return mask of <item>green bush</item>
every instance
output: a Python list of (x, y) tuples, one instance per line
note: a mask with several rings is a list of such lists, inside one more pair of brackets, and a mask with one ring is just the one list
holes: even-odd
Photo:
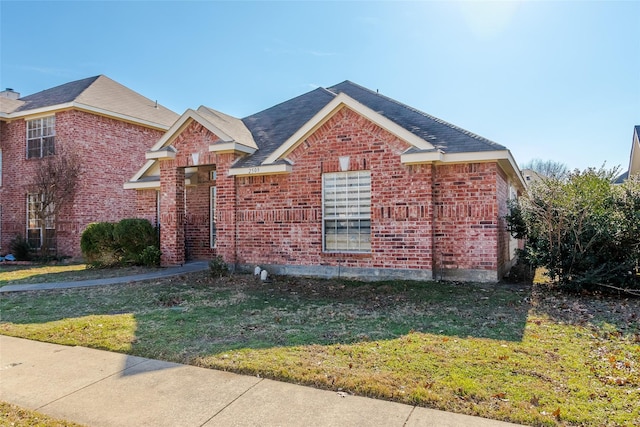
[(86, 228), (81, 237), (81, 249), (86, 262), (95, 267), (107, 267), (119, 265), (134, 265), (157, 266), (160, 262), (160, 251), (157, 244), (157, 231), (147, 219), (124, 219), (117, 223), (104, 222), (91, 224)]
[(27, 239), (21, 235), (17, 235), (10, 243), (10, 248), (11, 252), (17, 261), (27, 261), (31, 260), (31, 252), (32, 248)]
[(159, 266), (161, 258), (161, 252), (158, 247), (154, 245), (150, 245), (145, 248), (140, 255), (139, 260), (141, 264), (148, 267)]
[(616, 171), (589, 169), (570, 173), (566, 180), (550, 178), (544, 179), (530, 186), (528, 195), (510, 206), (510, 212), (506, 219), (511, 233), (517, 238), (526, 238), (526, 244), (522, 256), (534, 267), (545, 267), (551, 279), (570, 289), (578, 290), (584, 287), (612, 286), (630, 289), (640, 289), (640, 278), (637, 274), (637, 266), (640, 261), (640, 181), (631, 179), (621, 185), (612, 185), (611, 181)]
[(144, 264), (141, 259), (142, 254), (145, 249), (150, 246), (155, 246), (157, 242), (155, 229), (148, 220), (132, 218), (130, 219), (123, 219), (116, 224), (113, 232), (115, 243), (121, 252), (121, 264)]
[(227, 264), (224, 261), (221, 256), (217, 256), (209, 261), (209, 265), (210, 273), (212, 277), (222, 277), (228, 275), (229, 271)]
[(91, 265), (97, 267), (107, 267), (119, 264), (120, 260), (119, 252), (114, 237), (114, 233), (115, 223), (101, 222), (99, 223), (93, 223), (89, 224), (82, 234), (80, 243), (83, 256), (86, 262)]

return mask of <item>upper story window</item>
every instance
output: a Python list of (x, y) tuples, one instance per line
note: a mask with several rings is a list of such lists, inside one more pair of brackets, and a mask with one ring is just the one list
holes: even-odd
[(346, 172), (327, 173), (323, 175), (323, 224), (324, 250), (331, 252), (371, 252), (371, 180), (370, 171), (350, 171)]
[(55, 116), (48, 116), (27, 121), (27, 158), (39, 158), (55, 154)]

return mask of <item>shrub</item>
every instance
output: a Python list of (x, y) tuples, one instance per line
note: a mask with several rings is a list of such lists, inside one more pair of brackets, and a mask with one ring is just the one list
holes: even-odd
[(118, 265), (120, 258), (114, 237), (114, 232), (115, 224), (107, 222), (102, 222), (98, 223), (90, 223), (81, 235), (81, 250), (86, 262), (91, 265), (97, 267), (105, 267)]
[(116, 245), (121, 252), (121, 264), (145, 264), (141, 258), (143, 251), (150, 246), (155, 246), (157, 242), (155, 229), (148, 220), (132, 218), (130, 219), (124, 219), (118, 222), (114, 227), (113, 234)]
[(149, 245), (142, 251), (140, 255), (139, 260), (141, 264), (148, 267), (159, 266), (161, 258), (161, 251), (154, 245)]
[(515, 237), (526, 238), (526, 245), (522, 254), (533, 267), (547, 267), (550, 278), (571, 289), (578, 290), (583, 287), (608, 286), (640, 289), (640, 282), (634, 273), (640, 257), (640, 181), (630, 180), (621, 185), (611, 185), (611, 179), (617, 173), (602, 169), (571, 172), (566, 180), (548, 178), (536, 183), (529, 188), (529, 194), (510, 206), (510, 213), (506, 218), (510, 231)]
[(209, 261), (209, 265), (210, 273), (212, 277), (222, 277), (228, 275), (229, 271), (227, 264), (224, 261), (221, 256), (217, 256)]
[(32, 248), (27, 239), (21, 235), (17, 235), (10, 243), (10, 248), (11, 252), (17, 261), (27, 261), (31, 260), (31, 252)]

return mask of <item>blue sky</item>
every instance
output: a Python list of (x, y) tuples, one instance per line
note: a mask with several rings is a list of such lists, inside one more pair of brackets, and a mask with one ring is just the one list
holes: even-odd
[(564, 162), (571, 168), (600, 167), (628, 166), (633, 127), (640, 124), (640, 1), (391, 2), (344, 1), (320, 2), (109, 1), (41, 2), (0, 0), (0, 88), (9, 87), (25, 95), (74, 80), (103, 74), (178, 112), (204, 105), (241, 118), (318, 87), (350, 80), (508, 147), (520, 165), (534, 158)]

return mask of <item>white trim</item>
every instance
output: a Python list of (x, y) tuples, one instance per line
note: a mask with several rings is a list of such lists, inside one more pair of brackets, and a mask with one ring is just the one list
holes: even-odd
[(231, 168), (228, 173), (229, 176), (253, 176), (264, 175), (281, 174), (288, 173), (292, 172), (292, 165), (286, 164), (278, 164), (274, 165), (262, 165), (254, 167), (235, 168)]
[(175, 159), (176, 157), (176, 150), (174, 149), (163, 149), (165, 150), (151, 151), (147, 151), (145, 154), (145, 158), (148, 160), (156, 159), (157, 160)]
[(440, 161), (443, 161), (443, 153), (440, 151), (430, 151), (426, 152), (423, 152), (404, 154), (401, 155), (401, 163), (406, 164), (413, 164), (428, 163)]
[(215, 152), (220, 154), (225, 153), (239, 152), (248, 154), (252, 154), (257, 150), (254, 148), (245, 146), (234, 141), (229, 142), (209, 144), (209, 152)]
[(192, 109), (187, 109), (180, 117), (167, 131), (150, 150), (153, 151), (157, 151), (170, 142), (187, 126), (194, 120), (198, 122), (225, 142), (232, 142), (235, 140), (215, 126), (196, 111)]
[(419, 149), (426, 150), (434, 148), (431, 144), (400, 126), (389, 119), (369, 108), (343, 93), (340, 93), (297, 131), (277, 149), (262, 162), (262, 165), (271, 164), (282, 158), (294, 149), (301, 142), (314, 132), (342, 108), (347, 107), (413, 146)]
[(494, 151), (451, 153), (432, 152), (420, 153), (401, 154), (401, 162), (408, 165), (413, 164), (444, 163), (467, 163), (490, 162), (497, 162), (507, 174), (519, 182), (522, 190), (526, 189), (526, 182), (518, 166), (509, 150), (498, 150)]
[(143, 182), (131, 181), (124, 183), (123, 188), (126, 189), (147, 189), (160, 188), (160, 182), (159, 180), (157, 181), (145, 181)]
[(74, 108), (79, 110), (93, 113), (104, 116), (113, 117), (125, 121), (142, 125), (148, 127), (150, 127), (165, 131), (170, 128), (169, 126), (155, 122), (138, 118), (131, 116), (88, 105), (75, 102), (66, 103), (17, 112), (2, 114), (2, 117), (10, 120), (20, 118), (24, 118), (28, 120), (33, 118), (37, 118), (42, 115), (49, 115), (62, 110), (72, 109)]

